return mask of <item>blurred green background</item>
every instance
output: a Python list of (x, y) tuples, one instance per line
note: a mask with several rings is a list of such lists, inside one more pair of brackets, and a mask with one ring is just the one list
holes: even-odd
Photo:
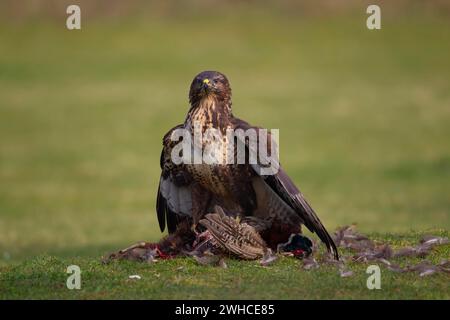
[[(168, 129), (183, 121), (188, 108), (187, 91), (194, 74), (207, 69), (219, 70), (227, 75), (232, 84), (234, 113), (256, 125), (280, 129), (281, 161), (329, 229), (356, 222), (360, 230), (373, 233), (398, 232), (450, 227), (450, 18), (450, 7), (445, 1), (355, 1), (267, 2), (245, 1), (7, 1), (0, 3), (0, 264), (15, 262), (43, 252), (64, 256), (82, 255), (96, 257), (139, 240), (156, 240), (161, 237), (155, 215), (155, 195), (158, 185), (161, 138)], [(68, 31), (65, 25), (67, 4), (80, 4), (82, 13), (82, 30)], [(366, 28), (366, 6), (373, 3), (382, 6), (382, 30), (372, 31)]]

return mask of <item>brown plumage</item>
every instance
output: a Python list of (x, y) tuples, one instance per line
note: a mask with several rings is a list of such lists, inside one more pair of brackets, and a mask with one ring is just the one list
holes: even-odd
[[(177, 143), (170, 139), (174, 129), (186, 129), (193, 135), (196, 124), (200, 124), (200, 129), (203, 134), (210, 128), (218, 129), (223, 135), (221, 143), (225, 145), (229, 144), (225, 134), (228, 129), (251, 129), (260, 130), (233, 116), (231, 105), (231, 90), (228, 80), (223, 74), (213, 71), (205, 71), (196, 76), (191, 85), (189, 95), (190, 108), (184, 123), (173, 128), (164, 137), (161, 158), (161, 175), (157, 198), (157, 214), (160, 227), (163, 232), (167, 223), (169, 233), (174, 233), (180, 223), (190, 223), (193, 229), (198, 228), (198, 223), (206, 213), (213, 212), (215, 205), (222, 207), (227, 215), (248, 217), (250, 222), (252, 217), (264, 222), (264, 228), (258, 230), (269, 246), (275, 247), (277, 243), (285, 242), (292, 233), (300, 232), (300, 225), (304, 224), (310, 231), (316, 233), (336, 259), (338, 259), (338, 251), (331, 237), (311, 207), (281, 167), (275, 175), (260, 175), (253, 164), (222, 164), (174, 164), (171, 157), (172, 150)], [(212, 142), (205, 136), (202, 142), (204, 148)]]

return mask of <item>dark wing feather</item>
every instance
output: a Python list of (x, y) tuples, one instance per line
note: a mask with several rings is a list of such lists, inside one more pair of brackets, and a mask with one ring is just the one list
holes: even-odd
[[(339, 257), (337, 248), (333, 240), (314, 211), (296, 186), (280, 166), (278, 172), (273, 175), (260, 176), (268, 186), (287, 204), (297, 213), (303, 222), (303, 223), (311, 232), (316, 233), (326, 246), (328, 251), (332, 253), (338, 261)], [(252, 128), (258, 130), (260, 129), (256, 127), (253, 127), (246, 122), (236, 118), (234, 120), (234, 127), (246, 130)], [(259, 175), (258, 165), (253, 166), (257, 175)], [(251, 150), (248, 152), (257, 152), (257, 150)], [(267, 141), (270, 141), (270, 137), (268, 137)]]
[(312, 232), (316, 233), (326, 246), (329, 252), (331, 252), (338, 261), (339, 257), (337, 248), (332, 238), (316, 214), (302, 194), (287, 175), (281, 167), (277, 174), (264, 177), (265, 182), (292, 208), (293, 208), (303, 221), (305, 226)]
[(187, 217), (192, 214), (192, 203), (190, 185), (189, 181), (182, 179), (184, 167), (181, 165), (175, 165), (171, 160), (171, 151), (176, 142), (171, 141), (170, 137), (174, 129), (183, 128), (183, 125), (178, 125), (169, 131), (163, 138), (163, 148), (160, 160), (160, 165), (162, 170), (157, 195), (156, 208), (159, 225), (161, 232), (163, 232), (167, 221), (167, 226), (169, 233), (173, 233), (181, 220), (181, 216)]
[[(164, 147), (163, 149), (160, 158), (160, 167), (162, 170), (162, 172), (160, 180), (158, 187), (157, 198), (156, 206), (157, 212), (157, 216), (161, 232), (164, 232), (166, 224), (166, 201), (161, 193), (161, 181), (163, 178), (163, 174), (164, 176), (165, 172), (167, 177), (167, 173), (164, 170), (164, 162), (165, 156)], [(164, 136), (163, 143), (164, 145), (165, 138)]]
[(157, 215), (159, 225), (161, 232), (164, 232), (166, 224), (166, 210), (167, 210), (166, 206), (166, 202), (160, 191), (160, 185), (158, 186), (157, 199), (156, 205)]

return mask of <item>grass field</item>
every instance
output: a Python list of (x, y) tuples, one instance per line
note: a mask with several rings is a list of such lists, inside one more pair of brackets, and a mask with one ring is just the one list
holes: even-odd
[[(413, 274), (401, 275), (383, 272), (383, 290), (368, 291), (365, 285), (365, 266), (355, 266), (356, 274), (354, 278), (340, 278), (337, 273), (325, 270), (306, 272), (299, 270), (297, 261), (283, 259), (271, 267), (263, 268), (252, 262), (230, 261), (227, 270), (198, 266), (188, 258), (149, 265), (130, 263), (99, 264), (101, 255), (140, 240), (157, 241), (160, 237), (154, 208), (159, 172), (159, 158), (162, 136), (171, 127), (183, 121), (188, 108), (187, 91), (194, 74), (206, 69), (220, 70), (229, 77), (233, 90), (234, 113), (252, 123), (269, 128), (280, 128), (280, 150), (282, 164), (300, 187), (329, 229), (356, 222), (359, 230), (396, 244), (416, 243), (419, 234), (430, 233), (449, 236), (450, 222), (450, 59), (450, 21), (445, 17), (415, 14), (384, 18), (382, 31), (370, 31), (365, 28), (365, 14), (333, 17), (301, 17), (248, 10), (236, 13), (226, 11), (210, 17), (190, 16), (141, 18), (83, 22), (82, 31), (67, 31), (64, 23), (35, 21), (19, 24), (2, 23), (0, 29), (0, 298), (405, 298), (450, 298), (448, 275), (420, 278)], [(83, 271), (83, 289), (78, 292), (65, 289), (65, 267), (77, 263)], [(432, 253), (433, 260), (450, 257), (448, 245)], [(137, 281), (127, 280), (129, 274), (140, 274), (144, 279)]]

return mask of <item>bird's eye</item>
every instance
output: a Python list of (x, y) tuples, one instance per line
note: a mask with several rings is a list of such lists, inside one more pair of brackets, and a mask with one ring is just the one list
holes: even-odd
[(218, 79), (213, 79), (213, 83), (216, 84), (219, 82)]

